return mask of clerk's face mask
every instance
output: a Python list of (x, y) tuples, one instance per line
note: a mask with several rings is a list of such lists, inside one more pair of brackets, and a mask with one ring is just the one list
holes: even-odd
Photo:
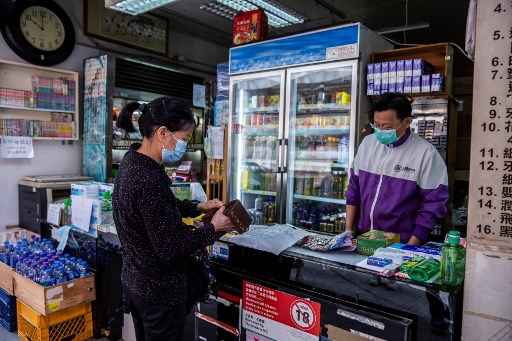
[(171, 132), (164, 127), (161, 128), (166, 129), (165, 136), (166, 141), (163, 145), (161, 151), (162, 161), (166, 163), (170, 163), (178, 161), (182, 158), (186, 151), (187, 147), (187, 143), (188, 139), (187, 136), (181, 137), (177, 135), (181, 132), (174, 132), (176, 133)]
[(385, 111), (374, 112), (374, 123), (371, 125), (374, 130), (375, 136), (379, 142), (385, 145), (391, 144), (397, 142), (400, 137), (404, 135), (406, 131), (410, 126), (411, 118), (399, 119), (395, 110), (385, 110)]

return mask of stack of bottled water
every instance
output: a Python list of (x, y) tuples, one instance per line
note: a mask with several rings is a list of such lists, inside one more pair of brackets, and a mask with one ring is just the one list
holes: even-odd
[(29, 242), (27, 239), (21, 239), (15, 245), (8, 241), (4, 242), (3, 248), (0, 248), (0, 261), (6, 264), (16, 270), (16, 272), (44, 286), (53, 286), (78, 278), (86, 277), (90, 275), (90, 270), (86, 261), (58, 252), (52, 240), (33, 237)]

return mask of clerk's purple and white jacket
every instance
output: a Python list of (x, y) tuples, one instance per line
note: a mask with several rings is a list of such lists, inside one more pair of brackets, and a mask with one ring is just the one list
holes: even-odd
[(368, 136), (362, 141), (351, 168), (349, 184), (346, 196), (347, 204), (359, 207), (358, 231), (363, 232), (372, 229), (377, 229), (400, 234), (402, 242), (406, 242), (413, 235), (424, 242), (428, 240), (430, 232), (435, 224), (446, 215), (448, 198), (448, 180), (445, 162), (432, 144), (408, 130), (406, 134), (393, 144), (383, 145), (376, 138), (374, 134)]

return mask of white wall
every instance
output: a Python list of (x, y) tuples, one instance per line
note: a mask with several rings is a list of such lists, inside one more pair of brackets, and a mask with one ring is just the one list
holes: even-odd
[[(30, 160), (12, 160), (0, 159), (0, 230), (4, 229), (6, 225), (14, 225), (18, 223), (18, 195), (17, 184), (20, 178), (27, 175), (74, 174), (81, 173), (82, 148), (80, 141), (70, 145), (55, 141), (34, 141), (34, 158)], [(209, 69), (213, 70), (216, 63), (227, 60), (227, 48), (219, 45), (178, 32), (170, 32), (169, 56), (181, 55), (190, 60), (195, 60), (213, 66)], [(74, 0), (56, 0), (70, 15), (76, 26), (77, 40), (80, 44), (76, 46), (72, 55), (63, 63), (53, 67), (81, 72), (83, 59), (102, 53), (99, 49), (83, 45), (93, 45), (94, 42), (83, 34), (82, 16), (82, 1)], [(0, 35), (0, 59), (24, 62), (12, 52)], [(133, 49), (125, 48), (99, 41), (101, 45), (122, 53), (138, 53)]]
[[(0, 186), (1, 190), (0, 201), (0, 230), (4, 229), (5, 225), (18, 224), (18, 194), (17, 185), (18, 181), (22, 176), (31, 175), (60, 174), (80, 173), (81, 169), (81, 145), (80, 141), (71, 145), (64, 145), (60, 142), (56, 141), (34, 141), (34, 159), (13, 160), (0, 159)], [(72, 55), (63, 63), (54, 67), (58, 68), (77, 71), (82, 70), (82, 65), (83, 59), (92, 56), (97, 55), (100, 51), (90, 48), (77, 46)], [(0, 59), (22, 62), (25, 62), (14, 54), (6, 44), (0, 35)]]

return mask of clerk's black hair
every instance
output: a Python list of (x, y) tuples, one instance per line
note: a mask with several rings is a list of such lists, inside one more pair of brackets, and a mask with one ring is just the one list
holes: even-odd
[(154, 134), (155, 130), (162, 126), (166, 127), (169, 131), (173, 132), (190, 129), (195, 126), (194, 117), (192, 113), (190, 104), (186, 101), (172, 97), (160, 97), (147, 104), (141, 104), (137, 102), (130, 102), (124, 106), (117, 120), (117, 126), (127, 132), (136, 132), (132, 120), (134, 110), (140, 110), (142, 113), (138, 121), (140, 134), (144, 137), (151, 138)]
[(372, 112), (371, 113), (371, 121), (373, 122), (374, 113), (377, 112), (389, 110), (393, 110), (397, 112), (397, 117), (401, 120), (412, 116), (412, 108), (410, 99), (406, 95), (398, 93), (388, 93), (383, 95), (374, 103)]

